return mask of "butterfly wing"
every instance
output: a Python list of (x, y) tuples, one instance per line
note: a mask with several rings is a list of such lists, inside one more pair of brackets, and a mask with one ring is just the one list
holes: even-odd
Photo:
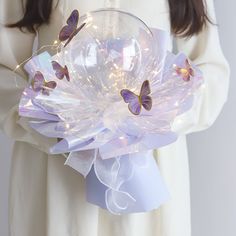
[(144, 96), (140, 96), (142, 97), (140, 98), (142, 106), (147, 110), (150, 111), (152, 107), (152, 100), (151, 96), (146, 95), (142, 95)]
[(175, 65), (174, 69), (178, 76), (179, 74), (179, 76), (182, 75), (181, 72), (181, 68), (176, 65)]
[(77, 35), (78, 32), (84, 27), (86, 23), (84, 23), (79, 27), (77, 28), (79, 29), (77, 29), (72, 32), (64, 46), (65, 47), (68, 45), (75, 35)]
[(178, 76), (182, 76), (181, 69), (179, 66), (175, 65), (174, 68), (175, 71)]
[(140, 96), (149, 95), (151, 92), (149, 80), (145, 80), (142, 85), (141, 88), (140, 92)]
[(37, 71), (35, 75), (34, 76), (34, 77), (32, 81), (32, 86), (33, 90), (37, 92), (41, 91), (43, 87), (45, 82), (43, 74), (39, 71)]
[(134, 93), (131, 91), (127, 89), (122, 89), (120, 93), (125, 102), (125, 103), (129, 103), (138, 98), (138, 96)]
[(184, 73), (182, 73), (182, 77), (184, 81), (189, 81), (191, 77), (189, 71), (188, 71)]
[(55, 87), (56, 89), (57, 83), (54, 81), (48, 81), (50, 82), (45, 82), (44, 86), (42, 90), (42, 93), (45, 95), (49, 95), (50, 90), (54, 89)]
[(44, 88), (45, 87), (46, 87), (50, 89), (55, 89), (57, 85), (58, 84), (54, 81), (48, 81), (50, 82), (45, 82)]
[(70, 39), (70, 38), (75, 30), (76, 30), (78, 24), (79, 14), (77, 10), (74, 10), (71, 14), (67, 20), (67, 25), (62, 28), (59, 34), (59, 40), (62, 41), (62, 42), (67, 40)]
[(131, 113), (135, 115), (139, 115), (141, 111), (141, 105), (139, 101), (139, 97), (135, 94), (129, 90), (127, 89), (122, 89), (120, 93), (123, 98), (126, 104), (127, 103), (128, 103), (128, 107)]
[(192, 67), (189, 69), (189, 73), (193, 78), (195, 76), (195, 72), (193, 68)]
[(191, 78), (192, 77), (195, 75), (194, 69), (192, 67), (188, 59), (187, 58), (185, 62), (186, 66), (186, 67), (188, 71), (188, 76), (185, 78), (184, 79), (185, 81), (189, 81)]
[(56, 77), (61, 80), (64, 78), (65, 74), (65, 68), (62, 67), (58, 62), (54, 61), (50, 62), (52, 63), (52, 66), (55, 72)]
[[(186, 63), (185, 61), (186, 65), (186, 67), (189, 73), (189, 75), (193, 77), (195, 75), (194, 70), (191, 65), (188, 59), (186, 59)], [(189, 79), (190, 79), (190, 78), (189, 77)]]
[(70, 81), (69, 70), (68, 72), (68, 68), (65, 64), (64, 71), (64, 73), (67, 80), (68, 81)]
[(71, 14), (67, 20), (67, 24), (70, 26), (75, 26), (73, 27), (77, 28), (79, 18), (79, 14), (78, 10), (74, 9), (76, 10), (73, 10)]
[(61, 30), (59, 34), (59, 40), (63, 42), (64, 41), (65, 41), (70, 38), (70, 37), (74, 31), (75, 29), (74, 27), (70, 26), (66, 25), (68, 26), (64, 26)]
[(179, 77), (180, 76), (184, 81), (189, 81), (190, 79), (190, 69), (192, 68), (183, 68), (176, 66), (175, 67), (175, 71)]
[(185, 66), (188, 71), (191, 67), (191, 64), (190, 64), (188, 59), (186, 59), (185, 62)]
[(149, 80), (145, 80), (142, 85), (141, 87), (140, 94), (140, 100), (142, 105), (145, 109), (149, 111), (150, 109), (151, 111), (152, 105), (152, 100), (151, 96), (148, 95), (151, 93), (151, 92)]

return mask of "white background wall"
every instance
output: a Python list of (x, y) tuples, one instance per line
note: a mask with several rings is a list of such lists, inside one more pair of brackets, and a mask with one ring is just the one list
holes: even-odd
[[(192, 212), (192, 236), (236, 236), (236, 153), (236, 91), (236, 79), (235, 81), (236, 74), (234, 70), (236, 69), (236, 16), (235, 12), (236, 8), (236, 2), (233, 0), (216, 0), (215, 3), (222, 45), (225, 54), (231, 65), (232, 70), (230, 94), (229, 95), (229, 100), (225, 107), (223, 112), (213, 127), (203, 132), (190, 135), (188, 138), (190, 162), (191, 186)], [(7, 201), (8, 183), (10, 163), (10, 152), (11, 142), (7, 138), (0, 134), (0, 236), (7, 236)]]
[(222, 113), (215, 124), (211, 128), (204, 132), (190, 135), (188, 138), (190, 161), (192, 212), (192, 224), (193, 236), (236, 236), (236, 72), (236, 16), (235, 12), (236, 8), (236, 4), (235, 0), (216, 0), (215, 4), (223, 50), (230, 64), (232, 72), (229, 99)]

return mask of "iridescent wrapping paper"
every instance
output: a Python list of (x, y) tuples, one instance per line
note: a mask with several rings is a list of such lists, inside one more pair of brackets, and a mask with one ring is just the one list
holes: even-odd
[[(176, 117), (191, 108), (195, 92), (203, 81), (201, 72), (182, 54), (175, 55), (167, 51), (167, 33), (161, 30), (155, 29), (149, 30), (144, 23), (129, 14), (113, 10), (103, 10), (86, 15), (79, 20), (83, 23), (88, 18), (89, 22), (84, 28), (69, 44), (52, 57), (47, 51), (32, 58), (25, 66), (31, 81), (35, 79), (35, 75), (40, 72), (44, 79), (44, 87), (36, 91), (32, 82), (23, 92), (19, 108), (20, 116), (28, 118), (31, 127), (41, 134), (53, 138), (58, 138), (60, 141), (50, 149), (52, 154), (59, 154), (68, 153), (65, 164), (70, 166), (86, 178), (87, 201), (109, 210), (112, 214), (120, 214), (149, 211), (157, 208), (169, 198), (169, 194), (159, 172), (158, 167), (152, 155), (152, 150), (172, 143), (177, 140), (177, 135), (171, 129), (171, 125)], [(149, 80), (151, 92), (152, 106), (150, 110), (142, 108), (140, 114), (136, 115), (132, 114), (120, 93), (121, 89), (128, 89), (137, 95), (144, 80)], [(99, 27), (99, 23), (107, 13), (119, 16), (119, 27), (123, 29), (121, 24), (132, 26), (132, 30), (118, 31), (110, 30), (109, 25), (104, 35), (104, 28)], [(68, 70), (69, 75), (59, 79), (53, 66), (54, 60)], [(47, 83), (55, 83), (56, 87), (51, 88), (47, 87)]]

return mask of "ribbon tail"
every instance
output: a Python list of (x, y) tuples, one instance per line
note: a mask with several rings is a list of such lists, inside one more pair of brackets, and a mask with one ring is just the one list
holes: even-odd
[(97, 155), (98, 150), (96, 149), (92, 149), (94, 150), (88, 150), (76, 152), (71, 152), (67, 158), (66, 162), (65, 160), (65, 165), (67, 165), (69, 166), (81, 174), (85, 177), (87, 176), (90, 171), (95, 160)]

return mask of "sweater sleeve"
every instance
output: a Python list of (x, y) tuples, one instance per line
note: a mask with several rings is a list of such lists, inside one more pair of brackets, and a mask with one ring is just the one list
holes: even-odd
[(183, 52), (191, 59), (194, 64), (196, 64), (203, 73), (204, 80), (204, 84), (199, 90), (194, 102), (192, 109), (178, 117), (173, 124), (173, 129), (184, 134), (203, 130), (209, 127), (214, 123), (227, 99), (229, 80), (229, 67), (221, 49), (215, 15), (213, 0), (207, 0), (206, 3), (208, 16), (214, 24), (207, 23), (207, 24), (203, 31), (197, 35), (190, 38), (177, 38), (176, 41), (177, 50)]
[(27, 76), (21, 68), (18, 69), (16, 73), (13, 72), (16, 66), (21, 63), (32, 55), (32, 49), (35, 36), (34, 34), (26, 33), (21, 32), (18, 28), (6, 28), (3, 24), (15, 22), (21, 18), (23, 13), (21, 3), (21, 1), (11, 0), (5, 0), (0, 2), (0, 19), (1, 23), (0, 28), (0, 128), (6, 135), (15, 140), (29, 143), (35, 146), (39, 149), (45, 152), (49, 152), (49, 147), (55, 143), (55, 140), (46, 138), (38, 134), (26, 125), (21, 125), (19, 122), (20, 118), (18, 114), (18, 107), (22, 91), (27, 84)]

